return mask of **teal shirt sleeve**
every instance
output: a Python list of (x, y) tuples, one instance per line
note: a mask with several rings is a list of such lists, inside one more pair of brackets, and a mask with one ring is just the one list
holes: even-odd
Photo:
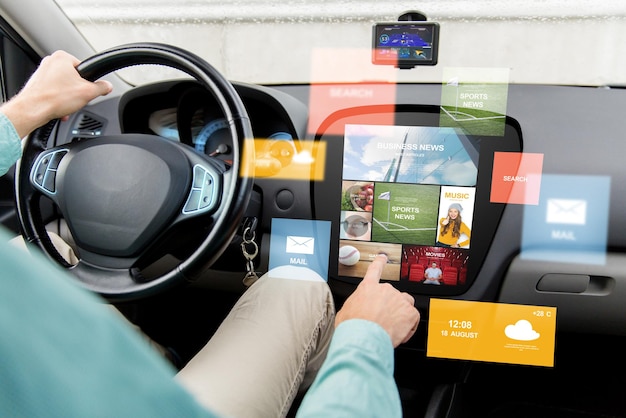
[(4, 175), (9, 169), (22, 155), (22, 148), (21, 141), (12, 123), (4, 114), (0, 112), (0, 176)]
[(354, 418), (373, 417), (402, 417), (402, 410), (398, 390), (393, 376), (394, 364), (393, 347), (389, 335), (377, 324), (366, 320), (353, 319), (342, 323), (336, 329), (332, 339), (327, 357), (313, 384), (305, 396), (297, 414), (297, 418), (314, 417), (331, 417), (335, 418), (348, 417)]
[(174, 379), (175, 370), (155, 352), (99, 298), (76, 285), (66, 272), (38, 254), (30, 254), (7, 243), (9, 236), (0, 229), (0, 417), (98, 418), (103, 417), (213, 417)]

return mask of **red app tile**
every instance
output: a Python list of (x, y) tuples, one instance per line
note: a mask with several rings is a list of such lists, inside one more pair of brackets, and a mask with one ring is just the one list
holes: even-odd
[(528, 204), (537, 205), (539, 201), (541, 178), (543, 163), (543, 154), (533, 153), (503, 152), (494, 152), (494, 161), (490, 202), (497, 203)]

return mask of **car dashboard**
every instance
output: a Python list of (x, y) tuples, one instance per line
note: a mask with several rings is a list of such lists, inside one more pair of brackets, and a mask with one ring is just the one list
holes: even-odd
[[(624, 291), (624, 239), (617, 226), (624, 223), (620, 212), (608, 209), (618, 207), (623, 195), (615, 191), (624, 174), (609, 153), (605, 159), (588, 158), (600, 135), (604, 147), (619, 151), (617, 122), (593, 103), (610, 101), (618, 109), (626, 99), (623, 90), (545, 86), (508, 86), (508, 113), (499, 120), (501, 133), (479, 132), (459, 133), (459, 129), (441, 126), (441, 85), (388, 85), (381, 88), (393, 89), (394, 102), (379, 100), (381, 85), (262, 86), (234, 83), (249, 113), (255, 138), (256, 174), (253, 198), (245, 217), (253, 219), (259, 252), (253, 263), (259, 274), (283, 265), (307, 266), (332, 285), (338, 295), (347, 295), (359, 281), (369, 260), (379, 252), (387, 253), (390, 262), (382, 279), (413, 295), (425, 319), (431, 297), (557, 307), (559, 330), (625, 334), (626, 324), (617, 314)], [(90, 106), (60, 127), (56, 144), (119, 132), (154, 134), (185, 143), (200, 152), (228, 162), (231, 140), (212, 97), (191, 80), (176, 80), (151, 84)], [(464, 245), (447, 247), (436, 239), (449, 208), (457, 203), (472, 233)], [(214, 266), (211, 276), (225, 275), (232, 282), (246, 271), (237, 239)], [(435, 261), (445, 274), (439, 286), (424, 284), (424, 271)], [(290, 248), (287, 240), (315, 237), (315, 248)], [(580, 219), (569, 211), (578, 201), (586, 212)], [(301, 154), (315, 162), (294, 168)], [(355, 92), (371, 91), (366, 100), (354, 100)], [(537, 184), (523, 193), (516, 189), (518, 183)], [(385, 144), (368, 150), (375, 138), (385, 138)], [(373, 158), (389, 150), (380, 147), (392, 147), (390, 158)], [(350, 250), (360, 255), (349, 261), (345, 257)], [(571, 218), (560, 219), (559, 210)]]

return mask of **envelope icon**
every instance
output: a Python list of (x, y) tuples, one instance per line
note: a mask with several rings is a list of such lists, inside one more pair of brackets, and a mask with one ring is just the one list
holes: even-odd
[(315, 241), (313, 237), (291, 236), (287, 236), (286, 245), (286, 253), (307, 254), (314, 254), (314, 243)]
[(548, 199), (547, 204), (546, 222), (553, 224), (585, 225), (586, 221), (587, 204), (587, 200), (571, 199)]

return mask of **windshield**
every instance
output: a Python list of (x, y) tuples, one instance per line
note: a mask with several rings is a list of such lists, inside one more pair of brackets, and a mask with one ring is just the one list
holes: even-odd
[[(626, 43), (626, 6), (622, 0), (427, 0), (419, 2), (419, 11), (440, 25), (439, 61), (436, 66), (401, 70), (388, 66), (372, 65), (372, 28), (375, 23), (397, 21), (400, 15), (417, 7), (414, 1), (383, 2), (378, 0), (290, 0), (283, 2), (264, 0), (186, 0), (175, 2), (160, 0), (55, 0), (97, 51), (129, 42), (164, 42), (182, 47), (200, 55), (234, 81), (269, 84), (344, 82), (442, 82), (447, 67), (495, 68), (509, 70), (509, 83), (600, 86), (626, 84), (625, 59), (620, 47)], [(172, 75), (167, 70), (151, 71), (136, 68), (125, 71), (124, 75), (133, 85)]]

